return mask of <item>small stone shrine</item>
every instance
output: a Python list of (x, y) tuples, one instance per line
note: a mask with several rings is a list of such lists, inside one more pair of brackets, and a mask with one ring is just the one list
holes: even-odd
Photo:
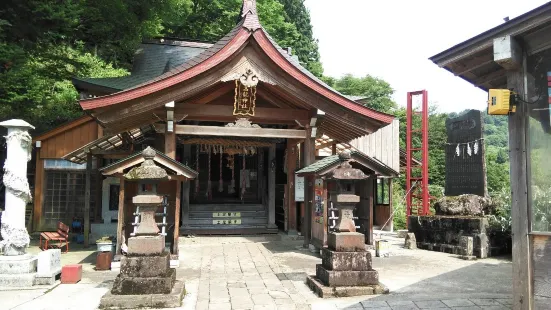
[(378, 271), (373, 270), (371, 253), (365, 249), (365, 236), (357, 232), (353, 217), (353, 210), (361, 198), (355, 194), (355, 182), (369, 177), (360, 170), (353, 168), (350, 163), (351, 159), (350, 152), (344, 150), (339, 156), (341, 163), (326, 175), (327, 179), (334, 180), (337, 186), (335, 191), (331, 196), (332, 204), (339, 210), (339, 217), (334, 232), (329, 233), (328, 240), (328, 248), (322, 249), (322, 264), (316, 265), (316, 276), (307, 276), (307, 285), (322, 298), (367, 295), (388, 293), (388, 289), (379, 283)]
[(149, 147), (141, 153), (145, 160), (141, 165), (133, 168), (124, 175), (125, 180), (138, 182), (138, 195), (133, 197), (132, 201), (136, 208), (136, 214), (140, 218), (139, 223), (135, 223), (133, 236), (128, 239), (128, 255), (121, 259), (120, 273), (115, 280), (112, 290), (102, 297), (100, 308), (116, 308), (130, 309), (146, 307), (153, 308), (179, 307), (184, 293), (184, 283), (176, 280), (176, 271), (170, 267), (170, 253), (165, 250), (165, 236), (161, 234), (155, 219), (156, 211), (162, 206), (164, 197), (157, 194), (157, 183), (170, 179), (167, 173), (163, 168), (157, 166), (153, 160), (156, 155), (156, 151)]

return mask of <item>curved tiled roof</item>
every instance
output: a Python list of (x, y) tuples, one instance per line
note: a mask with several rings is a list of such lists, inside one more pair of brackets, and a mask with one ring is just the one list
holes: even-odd
[(215, 44), (189, 60), (165, 73), (143, 83), (111, 95), (79, 101), (84, 110), (90, 110), (132, 100), (172, 86), (213, 68), (236, 53), (250, 40), (255, 40), (266, 54), (285, 71), (301, 83), (314, 91), (348, 110), (370, 118), (382, 125), (391, 123), (395, 116), (369, 109), (349, 99), (323, 82), (307, 70), (275, 43), (261, 26), (256, 13), (256, 0), (244, 0), (242, 18), (238, 25), (229, 33)]

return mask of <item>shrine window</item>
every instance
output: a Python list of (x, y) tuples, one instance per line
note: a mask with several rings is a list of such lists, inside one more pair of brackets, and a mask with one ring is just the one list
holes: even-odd
[(530, 115), (527, 127), (529, 135), (529, 139), (527, 139), (529, 170), (528, 181), (530, 195), (529, 200), (531, 212), (531, 230), (535, 232), (551, 232), (551, 165), (549, 162), (549, 154), (551, 154), (551, 116), (549, 100), (551, 100), (551, 61), (551, 52), (547, 51), (536, 57), (530, 57), (529, 62), (538, 61), (540, 64), (533, 73), (535, 80), (535, 87), (529, 92), (528, 96), (533, 102), (527, 106), (530, 110), (528, 114)]
[(377, 179), (377, 182), (375, 187), (376, 199), (376, 204), (379, 205), (389, 205), (390, 203), (390, 195), (392, 194), (390, 189), (390, 185), (391, 179), (387, 178), (383, 178), (381, 179)]

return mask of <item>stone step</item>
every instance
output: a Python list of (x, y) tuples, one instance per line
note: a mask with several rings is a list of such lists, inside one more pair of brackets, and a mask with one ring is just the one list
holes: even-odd
[(195, 211), (204, 212), (236, 212), (237, 210), (244, 211), (265, 211), (266, 207), (261, 204), (207, 204), (195, 205), (191, 204), (190, 207), (190, 213)]
[(214, 217), (214, 213), (223, 213), (223, 215), (229, 213), (240, 213), (240, 217), (236, 217), (226, 216), (229, 218), (247, 218), (266, 217), (266, 210), (258, 211), (236, 210), (234, 211), (225, 212), (209, 211), (196, 211), (190, 212), (190, 219), (205, 219), (209, 218), (214, 219), (218, 219), (218, 217)]
[(0, 287), (30, 287), (34, 285), (35, 281), (36, 273), (22, 273), (20, 274), (0, 274)]

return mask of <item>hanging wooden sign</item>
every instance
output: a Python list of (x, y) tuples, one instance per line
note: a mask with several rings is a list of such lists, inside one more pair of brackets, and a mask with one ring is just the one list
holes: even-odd
[(251, 116), (255, 116), (256, 90), (256, 86), (258, 83), (258, 79), (252, 70), (247, 70), (247, 72), (241, 76), (239, 80), (236, 80), (234, 107), (233, 115)]

